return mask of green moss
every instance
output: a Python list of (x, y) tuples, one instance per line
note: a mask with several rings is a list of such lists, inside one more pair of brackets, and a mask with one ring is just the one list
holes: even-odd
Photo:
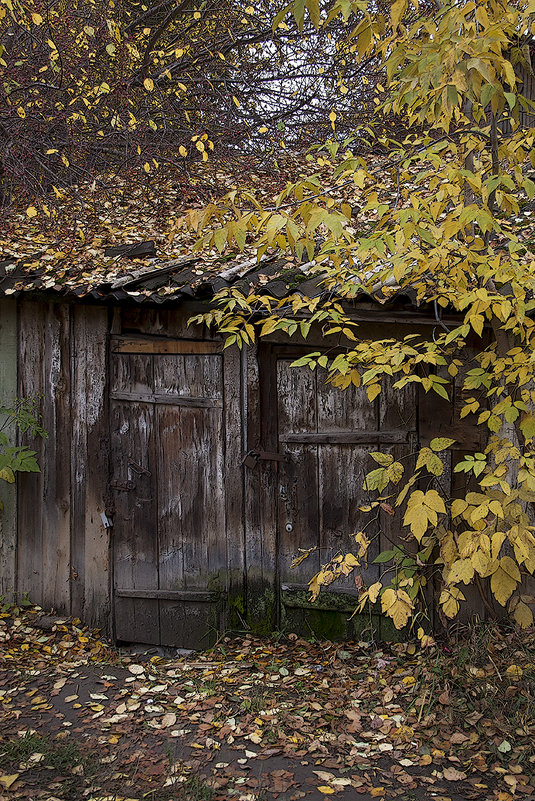
[(334, 611), (345, 612), (351, 615), (354, 610), (355, 604), (352, 598), (342, 593), (328, 592), (323, 592), (315, 602), (310, 601), (310, 594), (305, 590), (288, 590), (282, 592), (282, 604), (287, 608), (300, 608), (315, 611)]
[(339, 612), (333, 611), (315, 610), (305, 612), (307, 622), (314, 634), (315, 638), (333, 640), (342, 639), (346, 634), (346, 622), (343, 615)]
[(248, 582), (247, 605), (247, 622), (250, 627), (253, 634), (260, 636), (267, 636), (277, 629), (277, 609), (276, 598), (273, 585), (262, 579), (257, 579), (256, 581), (252, 580)]
[(353, 615), (356, 606), (353, 599), (344, 594), (331, 592), (323, 593), (316, 602), (310, 603), (307, 591), (289, 591), (282, 594), (282, 628), (287, 631), (293, 631), (304, 636), (313, 636), (319, 639), (338, 640), (343, 639), (381, 639), (381, 623), (382, 617), (378, 614), (367, 614)]

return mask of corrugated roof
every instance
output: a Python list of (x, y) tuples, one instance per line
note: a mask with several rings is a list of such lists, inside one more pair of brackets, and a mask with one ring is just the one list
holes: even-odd
[[(104, 302), (171, 303), (187, 299), (210, 300), (218, 291), (232, 286), (247, 295), (253, 288), (278, 300), (296, 292), (307, 297), (314, 297), (327, 293), (321, 272), (314, 271), (315, 262), (299, 264), (277, 256), (264, 257), (259, 263), (256, 258), (230, 262), (222, 260), (208, 268), (200, 257), (191, 254), (165, 262), (152, 257), (147, 263), (134, 262), (112, 280), (88, 273), (85, 280), (57, 283), (46, 270), (24, 260), (0, 262), (0, 295), (16, 296), (22, 293), (54, 294), (67, 299), (81, 299)], [(364, 291), (357, 296), (383, 304), (394, 299), (416, 305), (416, 294), (391, 287), (385, 295), (378, 287), (373, 296)]]

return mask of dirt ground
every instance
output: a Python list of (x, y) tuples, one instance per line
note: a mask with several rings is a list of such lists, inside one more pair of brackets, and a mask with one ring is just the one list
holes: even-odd
[(284, 640), (226, 639), (210, 652), (169, 659), (154, 654), (113, 650), (76, 621), (63, 620), (44, 630), (38, 626), (40, 610), (5, 611), (0, 621), (0, 800), (119, 801), (126, 799), (157, 801), (272, 801), (320, 801), (325, 798), (460, 801), (466, 799), (535, 799), (535, 636), (485, 629), (468, 641), (422, 651), (415, 644), (311, 643), (292, 635)]

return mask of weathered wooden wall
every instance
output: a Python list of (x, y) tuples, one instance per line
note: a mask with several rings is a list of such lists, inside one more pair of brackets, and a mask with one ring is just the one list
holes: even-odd
[[(347, 535), (363, 527), (366, 519), (360, 511), (363, 477), (371, 466), (368, 451), (382, 448), (402, 457), (437, 434), (452, 435), (466, 452), (479, 448), (476, 429), (469, 418), (453, 430), (452, 405), (433, 396), (387, 389), (371, 404), (361, 387), (340, 392), (323, 383), (317, 372), (289, 367), (296, 356), (324, 346), (320, 331), (290, 346), (278, 337), (242, 352), (221, 349), (222, 342), (200, 327), (188, 328), (187, 319), (198, 310), (191, 303), (181, 308), (107, 307), (23, 299), (2, 305), (0, 323), (0, 390), (8, 401), (14, 396), (39, 396), (49, 439), (27, 441), (37, 451), (42, 473), (18, 476), (18, 507), (13, 488), (0, 486), (7, 500), (0, 551), (1, 592), (14, 588), (44, 606), (77, 616), (119, 638), (171, 645), (204, 645), (217, 627), (250, 628), (266, 633), (279, 626), (323, 636), (357, 635), (373, 627), (376, 637), (392, 634), (379, 613), (348, 623), (358, 589), (342, 581), (313, 607), (307, 600), (306, 585), (314, 569), (347, 544)], [(363, 336), (389, 336), (413, 332), (430, 333), (434, 318), (426, 325), (409, 309), (396, 316), (363, 306), (360, 331)], [(377, 552), (400, 534), (400, 517), (381, 513)], [(320, 547), (298, 571), (289, 568), (298, 548)], [(455, 480), (448, 455), (443, 480), (446, 493), (451, 492)], [(115, 517), (115, 528), (105, 528), (101, 513)], [(482, 613), (481, 601), (474, 595), (470, 613)], [(379, 569), (371, 564), (365, 579), (375, 580)]]
[[(15, 588), (16, 572), (17, 524), (17, 485), (9, 485), (4, 481), (0, 481), (0, 502), (3, 506), (3, 511), (0, 511), (0, 596), (5, 596), (7, 600), (12, 600)], [(15, 300), (1, 299), (0, 304), (0, 405), (11, 406), (17, 394), (17, 321), (16, 304)], [(0, 416), (0, 425), (5, 421)]]
[(108, 475), (107, 376), (108, 311), (104, 308), (88, 306), (71, 306), (65, 303), (22, 300), (18, 309), (18, 361), (19, 365), (18, 396), (39, 398), (48, 439), (24, 437), (24, 441), (37, 452), (41, 473), (19, 475), (17, 574), (16, 588), (19, 595), (25, 593), (45, 607), (82, 617), (89, 623), (109, 628), (110, 617), (109, 562), (109, 537), (99, 515), (105, 509)]

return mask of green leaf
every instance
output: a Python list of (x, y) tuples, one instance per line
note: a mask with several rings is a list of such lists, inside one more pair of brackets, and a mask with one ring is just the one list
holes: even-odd
[(481, 91), (480, 99), (481, 105), (485, 108), (491, 100), (492, 96), (496, 93), (497, 89), (493, 84), (485, 84)]
[(509, 92), (505, 92), (504, 95), (507, 102), (511, 110), (516, 106), (517, 102), (517, 96), (515, 93)]
[(225, 247), (227, 241), (227, 237), (228, 233), (226, 228), (221, 228), (215, 231), (214, 238), (214, 243), (220, 254)]
[(382, 552), (371, 562), (374, 564), (382, 564), (392, 560), (395, 555), (395, 550), (387, 550)]

